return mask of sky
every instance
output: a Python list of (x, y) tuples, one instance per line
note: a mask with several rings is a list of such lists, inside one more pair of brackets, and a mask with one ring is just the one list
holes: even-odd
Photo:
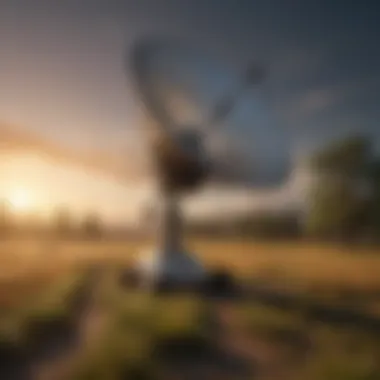
[[(281, 156), (277, 156), (278, 148), (283, 146), (284, 133), (289, 140), (292, 155), (307, 152), (325, 141), (353, 132), (369, 133), (377, 143), (380, 139), (379, 119), (380, 115), (380, 46), (377, 41), (380, 36), (380, 6), (377, 1), (297, 0), (135, 0), (0, 0), (0, 122), (14, 125), (52, 140), (60, 144), (83, 152), (93, 150), (117, 155), (127, 162), (137, 162), (141, 157), (141, 110), (135, 99), (129, 75), (125, 69), (125, 53), (140, 36), (154, 35), (175, 37), (202, 47), (235, 67), (243, 67), (253, 60), (268, 64), (270, 73), (266, 82), (270, 107), (270, 115), (285, 132), (269, 137), (263, 128), (253, 127), (252, 142), (255, 136), (266, 141), (262, 149), (281, 166)], [(101, 195), (92, 197), (92, 207), (101, 203), (99, 199), (122, 199), (120, 184), (108, 185), (95, 173), (89, 182), (80, 180), (73, 174), (65, 174), (66, 186), (57, 186), (55, 200), (64, 201), (64, 195), (70, 193), (69, 199), (73, 198), (74, 188), (86, 193), (97, 184)], [(242, 208), (257, 201), (257, 192), (243, 197), (240, 190), (215, 191), (203, 200), (211, 208), (220, 208), (217, 194)], [(5, 161), (15, 174), (15, 186), (32, 186), (23, 184), (22, 178), (29, 165)], [(111, 218), (121, 218), (121, 214), (131, 213), (129, 205), (122, 211), (105, 201), (103, 210)], [(53, 183), (53, 168), (47, 171), (36, 187), (46, 187), (47, 178)], [(138, 184), (132, 182), (122, 188), (140, 194)], [(293, 189), (280, 199), (297, 198), (294, 186), (284, 186)], [(34, 190), (40, 199), (45, 198), (40, 190)], [(9, 194), (3, 185), (0, 196)], [(4, 174), (0, 181), (9, 183)], [(237, 128), (235, 134), (244, 133)], [(33, 164), (36, 171), (40, 164)]]

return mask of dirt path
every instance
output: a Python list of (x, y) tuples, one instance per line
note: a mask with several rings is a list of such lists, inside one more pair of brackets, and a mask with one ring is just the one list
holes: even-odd
[(34, 364), (32, 380), (66, 380), (70, 379), (70, 375), (83, 354), (87, 349), (96, 345), (99, 337), (106, 323), (106, 315), (101, 311), (96, 309), (95, 307), (90, 306), (78, 321), (77, 332), (77, 340), (75, 344), (65, 350), (55, 357), (41, 363)]
[(241, 317), (237, 312), (233, 304), (226, 302), (219, 302), (214, 304), (213, 318), (216, 325), (215, 344), (223, 351), (232, 358), (238, 358), (240, 362), (245, 364), (245, 373), (241, 371), (236, 371), (234, 378), (245, 379), (276, 380), (285, 380), (294, 378), (295, 371), (299, 365), (300, 361), (304, 360), (307, 353), (305, 339), (304, 345), (300, 344), (296, 344), (296, 337), (287, 337), (283, 336), (273, 340), (263, 337), (247, 334), (246, 328), (242, 323)]
[[(191, 380), (232, 379), (285, 380), (294, 378), (294, 370), (306, 352), (305, 347), (298, 344), (299, 338), (282, 335), (273, 340), (247, 333), (246, 328), (242, 323), (241, 316), (237, 313), (235, 301), (209, 300), (208, 342), (205, 347), (199, 347), (185, 352), (176, 364), (168, 366), (169, 371), (164, 379), (174, 378)], [(3, 376), (0, 372), (0, 377), (9, 380), (67, 380), (72, 378), (71, 372), (87, 349), (96, 346), (102, 331), (107, 324), (107, 311), (98, 304), (96, 295), (102, 284), (102, 272), (97, 272), (90, 277), (81, 289), (76, 291), (70, 299), (70, 309), (73, 316), (71, 323), (66, 326), (52, 324), (33, 350), (33, 357), (28, 359), (28, 373), (21, 376), (11, 375)]]
[(75, 293), (70, 301), (70, 306), (73, 319), (71, 326), (71, 331), (61, 332), (58, 329), (42, 341), (40, 353), (35, 357), (31, 359), (29, 367), (30, 371), (27, 380), (67, 380), (71, 378), (70, 374), (83, 353), (90, 347), (96, 345), (98, 339), (107, 322), (107, 315), (106, 310), (100, 308), (96, 301), (96, 294), (101, 283), (102, 273), (96, 273), (96, 275), (91, 276), (83, 287)]
[(184, 340), (174, 343), (167, 355), (168, 370), (161, 379), (204, 380), (238, 379), (283, 380), (291, 378), (290, 356), (287, 351), (281, 352), (281, 346), (248, 334), (241, 322), (241, 316), (237, 314), (233, 304), (226, 302), (213, 302), (209, 306), (209, 313), (207, 327), (207, 341), (199, 345), (193, 342)]

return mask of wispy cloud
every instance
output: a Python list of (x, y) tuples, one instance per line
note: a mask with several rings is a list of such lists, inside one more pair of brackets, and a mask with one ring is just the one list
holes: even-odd
[[(315, 86), (305, 90), (296, 92), (288, 98), (284, 98), (282, 102), (278, 107), (279, 111), (288, 123), (298, 125), (306, 122), (324, 113), (330, 112), (339, 107), (345, 106), (349, 102), (353, 102), (358, 101), (369, 94), (373, 93), (380, 88), (380, 77), (371, 77), (369, 78), (363, 78), (352, 80), (343, 81), (339, 83)], [(351, 111), (347, 109), (348, 114)]]
[(137, 177), (142, 176), (142, 171), (140, 166), (130, 164), (135, 161), (129, 156), (129, 160), (123, 160), (110, 154), (105, 154), (96, 150), (84, 152), (74, 150), (49, 140), (38, 134), (27, 131), (8, 125), (2, 124), (0, 127), (0, 151), (7, 153), (7, 154), (28, 153), (32, 152), (50, 161), (66, 165), (74, 166), (81, 170), (102, 173), (106, 176), (111, 176), (118, 180), (131, 181)]
[(323, 87), (321, 88), (311, 89), (293, 97), (293, 99), (283, 105), (285, 115), (289, 121), (297, 121), (304, 120), (328, 109), (337, 104), (344, 99), (345, 94), (340, 90), (329, 87)]
[(312, 78), (317, 73), (321, 71), (326, 64), (327, 59), (323, 51), (318, 49), (293, 47), (286, 44), (283, 48), (277, 47), (275, 52), (271, 58), (271, 75), (275, 81), (290, 82), (298, 81), (307, 78)]

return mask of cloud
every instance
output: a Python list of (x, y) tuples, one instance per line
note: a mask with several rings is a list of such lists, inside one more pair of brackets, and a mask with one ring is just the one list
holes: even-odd
[(128, 157), (129, 160), (94, 150), (85, 152), (75, 150), (45, 138), (39, 134), (27, 131), (8, 125), (2, 124), (0, 127), (0, 152), (11, 153), (26, 153), (33, 152), (47, 159), (60, 164), (68, 165), (72, 165), (82, 170), (96, 173), (102, 173), (106, 176), (112, 177), (119, 181), (122, 180), (131, 181), (142, 176), (140, 169), (135, 163), (134, 157)]
[(327, 87), (323, 88), (312, 89), (296, 97), (287, 108), (287, 112), (290, 117), (294, 119), (305, 119), (312, 116), (333, 106), (343, 99), (343, 94), (339, 91)]
[(276, 80), (287, 81), (301, 80), (300, 79), (313, 77), (316, 73), (322, 69), (326, 61), (326, 56), (321, 50), (315, 49), (302, 49), (298, 47), (293, 47), (286, 43), (283, 48), (276, 47), (276, 53), (271, 58), (271, 74)]

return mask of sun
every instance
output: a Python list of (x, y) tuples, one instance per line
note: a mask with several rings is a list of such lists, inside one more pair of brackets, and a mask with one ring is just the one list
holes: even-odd
[(10, 194), (9, 198), (9, 202), (14, 209), (19, 212), (25, 212), (30, 210), (33, 206), (33, 202), (31, 194), (25, 189), (16, 189)]

